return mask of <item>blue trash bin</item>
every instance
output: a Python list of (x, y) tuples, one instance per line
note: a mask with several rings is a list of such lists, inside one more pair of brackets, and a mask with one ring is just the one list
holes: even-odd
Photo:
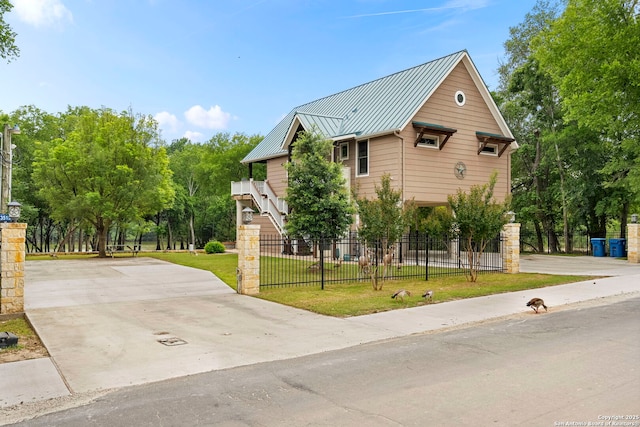
[(610, 257), (626, 257), (626, 239), (622, 238), (617, 239), (609, 239)]
[(602, 257), (606, 256), (605, 251), (605, 245), (606, 239), (604, 238), (592, 238), (591, 241), (593, 252), (593, 256), (598, 257)]

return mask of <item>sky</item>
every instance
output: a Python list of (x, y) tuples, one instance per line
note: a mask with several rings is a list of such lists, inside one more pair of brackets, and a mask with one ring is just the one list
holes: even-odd
[(0, 111), (8, 114), (25, 105), (33, 105), (51, 114), (65, 112), (68, 106), (102, 107), (154, 116), (160, 125), (162, 138), (168, 142), (183, 136), (200, 143), (220, 132), (266, 135), (284, 116), (297, 106), (461, 50), (466, 49), (490, 90), (496, 89), (498, 84), (497, 68), (504, 57), (504, 42), (509, 38), (509, 28), (520, 24), (537, 0), (135, 0), (10, 0), (15, 7), (3, 17), (16, 33), (20, 56), (10, 62), (0, 62)]

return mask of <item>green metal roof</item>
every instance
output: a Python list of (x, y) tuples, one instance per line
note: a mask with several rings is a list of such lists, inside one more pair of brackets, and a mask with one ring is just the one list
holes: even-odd
[(423, 122), (416, 121), (412, 121), (413, 126), (416, 127), (425, 127), (429, 128), (440, 129), (445, 132), (456, 132), (457, 130), (455, 129), (446, 127), (442, 125)]
[(362, 138), (372, 135), (388, 133), (403, 129), (457, 64), (467, 55), (466, 51), (461, 51), (426, 63), (296, 107), (243, 159), (241, 163), (248, 163), (286, 155), (288, 149), (283, 145), (296, 119), (308, 130), (314, 125), (325, 137), (330, 138), (355, 134)]

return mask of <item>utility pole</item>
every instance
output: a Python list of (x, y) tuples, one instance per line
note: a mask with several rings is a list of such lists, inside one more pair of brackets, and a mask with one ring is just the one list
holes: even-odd
[(20, 128), (16, 125), (11, 127), (7, 124), (4, 125), (1, 152), (1, 164), (2, 168), (1, 179), (0, 206), (0, 213), (8, 214), (8, 204), (11, 200), (11, 186), (12, 164), (12, 148), (11, 138), (13, 134), (20, 134)]

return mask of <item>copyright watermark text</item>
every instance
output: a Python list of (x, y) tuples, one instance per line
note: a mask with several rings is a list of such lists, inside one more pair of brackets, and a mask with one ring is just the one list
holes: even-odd
[(640, 427), (640, 415), (599, 415), (596, 420), (582, 421), (555, 421), (553, 425), (557, 427), (584, 426), (586, 427), (595, 426), (611, 427), (615, 426), (636, 427)]

